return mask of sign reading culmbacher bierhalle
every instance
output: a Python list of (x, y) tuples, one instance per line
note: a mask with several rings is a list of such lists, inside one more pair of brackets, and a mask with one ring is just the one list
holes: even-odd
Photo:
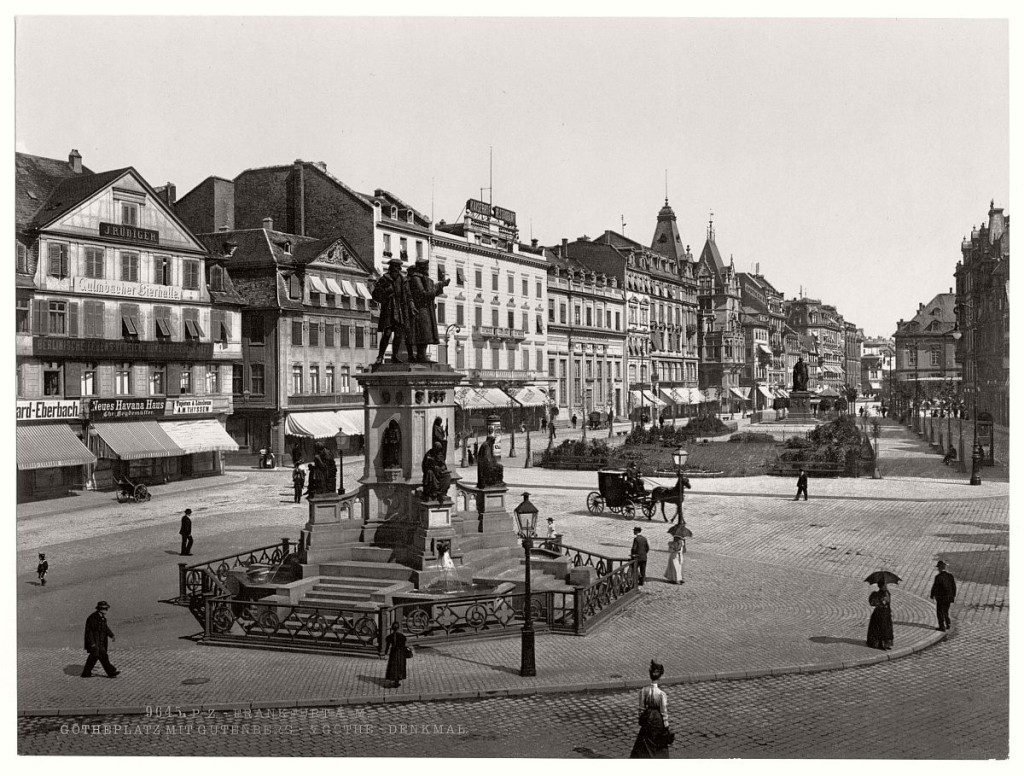
[(115, 238), (130, 243), (144, 245), (159, 245), (159, 232), (132, 226), (99, 222), (99, 233), (101, 237)]
[(78, 420), (80, 416), (80, 406), (78, 400), (39, 400), (35, 401), (17, 401), (17, 421), (44, 420)]
[(166, 399), (94, 399), (89, 401), (90, 418), (94, 420), (114, 418), (132, 418), (164, 416), (166, 405)]
[(74, 290), (79, 293), (124, 296), (130, 298), (148, 300), (167, 300), (180, 301), (183, 296), (181, 288), (175, 286), (77, 277), (74, 280)]

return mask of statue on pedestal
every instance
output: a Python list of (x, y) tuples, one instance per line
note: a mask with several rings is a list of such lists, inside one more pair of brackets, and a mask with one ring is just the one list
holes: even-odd
[(451, 485), (451, 474), (445, 462), (445, 453), (439, 444), (435, 443), (430, 451), (425, 454), (422, 464), (423, 477), (422, 482), (422, 501), (433, 501), (444, 502)]
[(793, 371), (793, 391), (797, 391), (806, 392), (808, 379), (807, 367), (801, 356), (795, 364)]
[(482, 488), (498, 486), (504, 486), (503, 475), (503, 465), (498, 463), (495, 448), (500, 420), (494, 415), (487, 417), (487, 437), (485, 441), (479, 448), (476, 456), (478, 472), (477, 487)]
[(437, 417), (434, 421), (432, 428), (432, 437), (431, 446), (440, 445), (443, 453), (446, 455), (447, 451), (448, 434), (441, 418)]
[(408, 281), (402, 273), (402, 260), (393, 259), (388, 262), (388, 271), (375, 283), (371, 296), (380, 306), (378, 329), (380, 340), (377, 359), (375, 365), (383, 364), (386, 350), (393, 337), (392, 356), (392, 363), (404, 363), (412, 354), (412, 347), (409, 343), (410, 330), (413, 322), (413, 310)]
[(319, 492), (323, 493), (332, 494), (336, 493), (337, 489), (337, 466), (333, 454), (330, 449), (321, 443), (317, 443), (316, 448), (317, 471), (320, 473)]
[(383, 432), (381, 450), (382, 467), (386, 469), (401, 468), (401, 445), (402, 439), (401, 430), (396, 420), (391, 420)]
[(418, 259), (408, 274), (408, 284), (413, 313), (409, 336), (413, 353), (412, 360), (422, 363), (430, 363), (427, 354), (427, 346), (439, 343), (435, 303), (435, 298), (444, 293), (444, 289), (451, 281), (449, 277), (439, 284), (429, 277), (429, 263), (427, 259)]

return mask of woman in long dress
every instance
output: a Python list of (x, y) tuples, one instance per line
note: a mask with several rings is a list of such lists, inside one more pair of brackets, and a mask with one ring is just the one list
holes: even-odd
[(878, 590), (872, 592), (869, 597), (869, 603), (873, 608), (869, 623), (867, 638), (867, 646), (878, 649), (887, 650), (892, 648), (894, 638), (891, 608), (891, 597), (885, 581), (878, 581)]
[(397, 689), (402, 681), (406, 679), (406, 666), (407, 662), (406, 645), (406, 636), (402, 634), (398, 623), (393, 623), (390, 634), (386, 638), (385, 654), (389, 654), (385, 677), (386, 684)]
[(682, 554), (683, 543), (681, 538), (674, 536), (668, 546), (669, 554), (668, 565), (665, 574), (666, 579), (669, 583), (676, 584), (681, 584), (684, 582), (683, 575), (683, 552)]
[(665, 739), (668, 730), (667, 697), (657, 684), (664, 672), (664, 667), (652, 660), (649, 671), (652, 684), (641, 689), (639, 697), (639, 720), (640, 728), (630, 755), (634, 759), (669, 759), (668, 747), (670, 743)]

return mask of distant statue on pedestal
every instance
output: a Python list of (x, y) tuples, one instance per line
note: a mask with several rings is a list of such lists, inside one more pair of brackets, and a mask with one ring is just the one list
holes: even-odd
[(381, 449), (382, 465), (384, 469), (401, 468), (401, 447), (402, 439), (401, 430), (396, 420), (391, 420), (389, 424), (383, 432)]
[(451, 485), (451, 474), (445, 462), (445, 454), (439, 443), (435, 443), (430, 451), (425, 454), (422, 464), (423, 477), (422, 482), (422, 500), (427, 501), (433, 501), (444, 502)]
[(391, 356), (392, 363), (405, 363), (412, 355), (412, 348), (409, 338), (413, 321), (413, 310), (408, 281), (402, 273), (403, 262), (398, 259), (393, 259), (388, 262), (388, 271), (375, 283), (371, 296), (380, 306), (378, 329), (380, 340), (377, 359), (375, 365), (382, 365), (388, 345), (394, 339)]
[(807, 368), (806, 364), (800, 356), (793, 369), (793, 391), (799, 391), (806, 392), (807, 388), (808, 378)]
[(497, 416), (492, 415), (487, 418), (487, 437), (485, 441), (479, 448), (476, 456), (478, 473), (477, 488), (484, 488), (504, 485), (503, 476), (503, 465), (498, 462), (495, 452), (495, 447), (499, 422)]

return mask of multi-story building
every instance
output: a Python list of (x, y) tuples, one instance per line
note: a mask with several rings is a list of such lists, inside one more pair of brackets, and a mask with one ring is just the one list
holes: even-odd
[(862, 344), (861, 371), (861, 384), (860, 393), (865, 396), (877, 398), (887, 403), (891, 400), (889, 393), (891, 385), (890, 377), (894, 368), (895, 347), (892, 338), (866, 337)]
[(945, 393), (958, 384), (961, 378), (961, 369), (956, 359), (958, 330), (955, 312), (956, 296), (951, 292), (937, 294), (928, 304), (920, 304), (916, 315), (908, 320), (900, 320), (895, 334), (897, 399), (900, 408), (916, 410), (929, 407), (942, 398)]
[(845, 388), (856, 390), (858, 395), (862, 395), (861, 382), (862, 366), (861, 368), (862, 348), (865, 338), (863, 330), (850, 321), (844, 321), (844, 354), (845, 358), (844, 369), (846, 379)]
[(220, 471), (222, 451), (237, 449), (223, 427), (233, 408), (231, 384), (233, 365), (241, 359), (240, 310), (243, 300), (235, 291), (223, 257), (210, 257), (202, 244), (142, 176), (130, 167), (95, 174), (83, 167), (77, 150), (66, 161), (16, 154), (17, 305), (16, 328), (19, 496), (28, 498), (87, 485), (107, 488), (117, 476), (150, 483)]
[(740, 319), (742, 300), (739, 280), (732, 262), (725, 264), (716, 243), (713, 222), (709, 222), (706, 241), (698, 260), (697, 274), (699, 311), (700, 388), (710, 399), (718, 401), (723, 411), (740, 411), (747, 405), (750, 390), (740, 390), (740, 380), (744, 366), (744, 334)]
[(783, 295), (758, 272), (754, 273), (738, 273), (742, 304), (741, 321), (745, 336), (744, 353), (744, 369), (741, 375), (741, 386), (752, 388), (751, 394), (754, 409), (770, 408), (780, 389), (785, 390), (787, 383), (787, 373), (784, 342), (785, 315), (783, 311)]
[(814, 370), (818, 390), (837, 396), (842, 394), (846, 379), (845, 363), (846, 359), (844, 325), (843, 319), (834, 306), (823, 304), (821, 300), (804, 297), (785, 301), (785, 308), (788, 325), (799, 334), (808, 336), (816, 341), (817, 363), (812, 364), (815, 368), (809, 368), (809, 377)]
[(978, 413), (989, 413), (995, 423), (1008, 426), (1010, 415), (1009, 238), (1009, 216), (1000, 208), (996, 208), (993, 200), (990, 204), (987, 224), (972, 228), (970, 237), (963, 240), (961, 247), (963, 259), (957, 264), (956, 273), (957, 318), (962, 337), (959, 344), (958, 357), (963, 369), (964, 387), (977, 392)]
[[(585, 420), (590, 412), (612, 413), (618, 417), (626, 413), (624, 372), (624, 298), (621, 275), (607, 274), (566, 255), (568, 251), (548, 249), (547, 315), (548, 374), (552, 381), (550, 395), (564, 416), (577, 415)], [(620, 257), (606, 246), (608, 265), (624, 267)]]

